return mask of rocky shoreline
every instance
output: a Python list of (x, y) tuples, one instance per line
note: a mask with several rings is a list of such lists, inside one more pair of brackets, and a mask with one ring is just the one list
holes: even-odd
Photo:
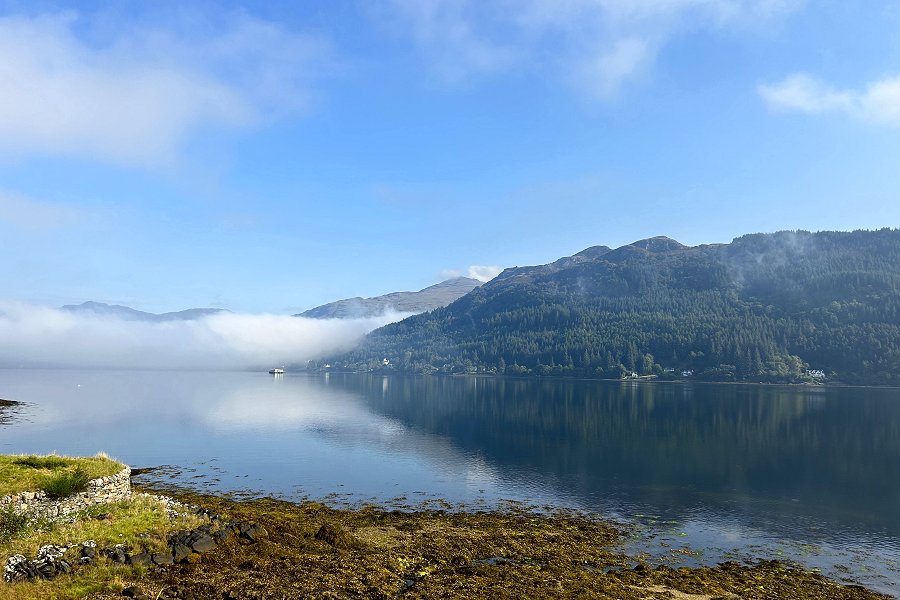
[[(725, 563), (709, 568), (654, 567), (614, 549), (622, 533), (612, 524), (573, 515), (539, 515), (523, 511), (457, 513), (440, 510), (399, 511), (370, 506), (354, 509), (335, 509), (316, 502), (293, 503), (268, 499), (238, 501), (186, 492), (174, 494), (179, 502), (200, 506), (223, 522), (251, 524), (257, 533), (248, 538), (233, 527), (228, 538), (216, 539), (215, 551), (192, 552), (172, 564), (150, 566), (144, 577), (127, 582), (121, 593), (130, 597), (195, 599), (368, 598), (588, 598), (713, 600), (718, 599), (767, 599), (883, 600), (889, 597), (858, 586), (841, 584), (797, 566), (775, 561), (763, 561), (753, 564)], [(200, 531), (180, 534), (178, 545), (209, 534), (202, 526)]]
[[(463, 511), (437, 509), (395, 510), (373, 505), (340, 509), (313, 501), (294, 503), (266, 498), (241, 500), (177, 489), (158, 490), (147, 488), (130, 493), (128, 502), (158, 512), (163, 522), (189, 524), (188, 528), (132, 529), (131, 545), (106, 534), (106, 543), (48, 532), (33, 558), (18, 553), (6, 559), (0, 598), (45, 598), (39, 586), (89, 578), (99, 572), (109, 573), (92, 591), (58, 597), (100, 600), (127, 597), (143, 600), (253, 600), (295, 598), (448, 598), (616, 598), (622, 600), (768, 600), (774, 598), (797, 600), (884, 600), (890, 597), (857, 585), (837, 582), (798, 565), (767, 560), (750, 563), (727, 562), (711, 567), (657, 566), (617, 549), (624, 533), (615, 522), (573, 513), (537, 513), (517, 505), (494, 511)], [(94, 518), (115, 526), (115, 518), (95, 514)]]

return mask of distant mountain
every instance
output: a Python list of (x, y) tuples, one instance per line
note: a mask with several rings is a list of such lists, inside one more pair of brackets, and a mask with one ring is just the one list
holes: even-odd
[(88, 301), (78, 305), (63, 305), (61, 310), (84, 315), (114, 317), (122, 320), (156, 322), (199, 319), (207, 316), (229, 311), (225, 309), (211, 308), (193, 308), (180, 311), (157, 314), (141, 311), (126, 306), (109, 304), (98, 302)]
[(421, 313), (445, 306), (458, 299), (481, 285), (480, 281), (470, 278), (459, 277), (450, 279), (416, 292), (396, 292), (370, 298), (359, 297), (341, 300), (316, 307), (294, 316), (323, 319), (330, 318), (361, 318), (381, 315), (389, 310), (408, 313)]
[(688, 247), (664, 236), (646, 239), (614, 249), (599, 245), (546, 265), (512, 268), (446, 307), (372, 331), (357, 350), (328, 359), (336, 368), (412, 372), (473, 372), (604, 377), (656, 375), (661, 378), (695, 377), (710, 380), (792, 382), (833, 380), (857, 383), (900, 384), (900, 230), (808, 233), (803, 231), (744, 235), (729, 243)]

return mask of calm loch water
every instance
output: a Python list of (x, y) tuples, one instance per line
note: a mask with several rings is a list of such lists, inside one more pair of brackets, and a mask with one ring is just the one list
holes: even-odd
[(26, 402), (24, 406), (0, 409), (0, 453), (92, 454), (102, 450), (136, 467), (170, 465), (152, 478), (219, 492), (238, 491), (297, 499), (310, 497), (354, 504), (371, 501), (402, 506), (447, 503), (493, 507), (504, 500), (598, 512), (631, 524), (634, 535), (627, 547), (676, 564), (709, 564), (728, 559), (780, 558), (900, 596), (900, 390), (684, 384), (657, 384), (472, 378), (423, 378), (214, 372), (0, 370), (0, 397)]

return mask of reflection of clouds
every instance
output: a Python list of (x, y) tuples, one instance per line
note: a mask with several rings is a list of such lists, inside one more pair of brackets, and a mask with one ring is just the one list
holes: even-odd
[[(340, 447), (352, 452), (362, 450), (373, 456), (388, 457), (402, 461), (426, 461), (436, 476), (458, 480), (468, 487), (489, 487), (499, 481), (499, 472), (481, 457), (461, 452), (450, 439), (409, 428), (397, 420), (380, 415), (369, 409), (358, 395), (328, 384), (327, 379), (291, 377), (261, 392), (256, 386), (235, 389), (216, 399), (212, 405), (199, 407), (196, 415), (213, 428), (222, 431), (260, 430), (262, 435), (267, 431), (296, 430), (299, 436), (324, 440), (333, 447)], [(388, 385), (385, 377), (381, 385)]]
[[(367, 468), (398, 478), (418, 473), (419, 478), (434, 477), (463, 488), (494, 488), (502, 483), (498, 471), (481, 457), (463, 452), (450, 439), (405, 426), (401, 421), (378, 414), (365, 405), (364, 398), (343, 388), (335, 378), (291, 374), (278, 378), (262, 373), (236, 372), (36, 370), (0, 370), (0, 387), (5, 394), (27, 402), (28, 423), (16, 420), (16, 436), (27, 438), (36, 428), (61, 440), (78, 440), (89, 430), (112, 428), (125, 431), (138, 428), (151, 430), (152, 448), (130, 447), (129, 454), (139, 461), (144, 453), (159, 453), (158, 440), (179, 438), (187, 427), (195, 440), (240, 437), (236, 451), (251, 455), (274, 439), (291, 440), (283, 447), (285, 455), (291, 455), (295, 448), (327, 448), (329, 456), (348, 465), (363, 461), (373, 466)], [(181, 465), (191, 458), (182, 454), (153, 459)]]
[(370, 430), (381, 435), (394, 435), (402, 431), (401, 425), (372, 413), (347, 394), (338, 392), (329, 387), (314, 385), (309, 380), (293, 379), (263, 393), (255, 387), (233, 390), (224, 397), (217, 400), (214, 406), (204, 408), (197, 416), (217, 428), (236, 430), (252, 428), (290, 429), (299, 428), (325, 430)]

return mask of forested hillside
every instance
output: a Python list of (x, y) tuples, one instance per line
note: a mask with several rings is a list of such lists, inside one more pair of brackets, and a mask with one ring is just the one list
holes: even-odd
[(827, 380), (853, 383), (900, 384), (900, 230), (883, 229), (878, 231), (754, 234), (735, 239), (732, 243), (687, 247), (667, 238), (650, 238), (612, 250), (601, 245), (547, 265), (507, 269), (501, 275), (448, 306), (375, 330), (356, 351), (329, 360), (333, 368), (428, 373), (488, 372), (512, 374), (606, 377), (653, 375), (663, 378), (693, 377), (712, 380), (783, 381), (822, 380), (821, 370)]

